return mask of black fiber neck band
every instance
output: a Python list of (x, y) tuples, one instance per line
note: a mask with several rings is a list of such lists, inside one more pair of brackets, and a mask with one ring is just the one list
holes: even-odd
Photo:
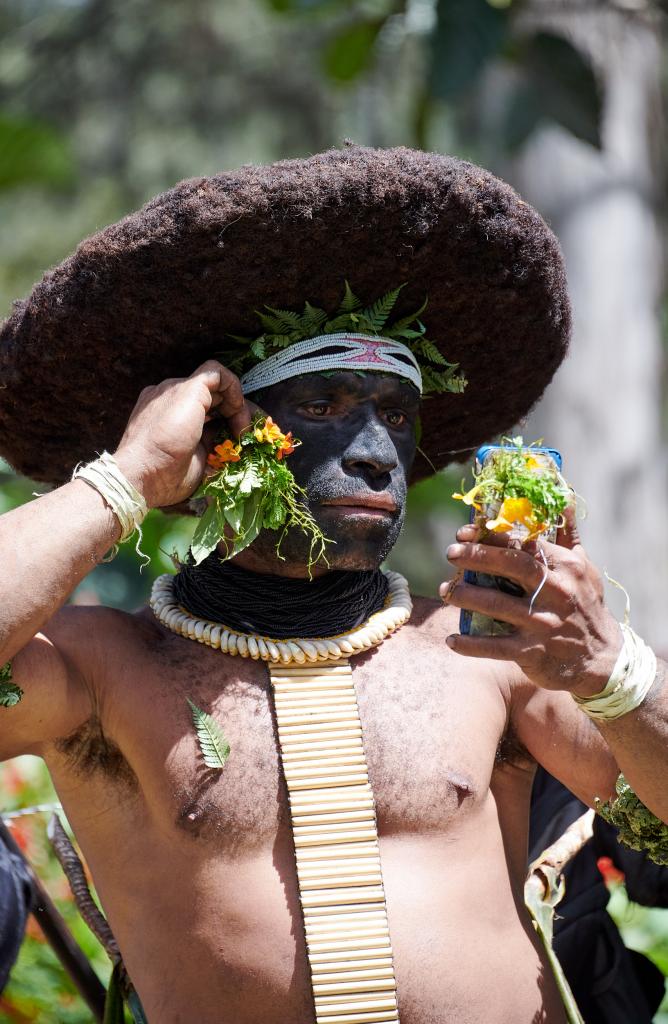
[(332, 637), (358, 627), (384, 606), (388, 591), (388, 582), (381, 570), (363, 571), (333, 571), (311, 581), (251, 572), (222, 559), (215, 551), (199, 565), (184, 565), (174, 580), (174, 597), (191, 615), (218, 622), (238, 632), (253, 633), (275, 639)]

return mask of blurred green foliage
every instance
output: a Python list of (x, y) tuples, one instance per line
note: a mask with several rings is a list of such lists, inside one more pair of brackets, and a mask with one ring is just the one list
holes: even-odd
[(0, 164), (0, 189), (6, 189), (31, 183), (45, 184), (53, 188), (71, 184), (74, 178), (74, 166), (69, 147), (61, 136), (50, 125), (32, 120), (11, 118), (0, 114), (0, 151), (4, 152), (5, 158)]
[[(620, 930), (628, 948), (645, 954), (656, 964), (666, 977), (668, 977), (668, 929), (666, 925), (666, 913), (664, 909), (644, 907), (629, 901), (625, 887), (617, 884), (613, 889), (608, 909)], [(668, 994), (654, 1018), (654, 1024), (668, 1024)]]

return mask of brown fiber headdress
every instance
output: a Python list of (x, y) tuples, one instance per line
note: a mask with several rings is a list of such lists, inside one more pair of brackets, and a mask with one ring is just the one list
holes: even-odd
[[(506, 184), (471, 163), (403, 148), (382, 150), (351, 146), (319, 155), (183, 181), (131, 215), (82, 242), (73, 255), (45, 275), (0, 329), (0, 453), (20, 472), (36, 480), (59, 483), (69, 478), (75, 464), (116, 447), (140, 389), (163, 379), (188, 375), (203, 361), (222, 350), (226, 335), (256, 336), (259, 330), (256, 310), (271, 306), (301, 311), (306, 301), (332, 312), (337, 308), (346, 279), (359, 298), (368, 303), (406, 281), (395, 310), (398, 316), (415, 310), (427, 295), (429, 304), (422, 316), (428, 334), (449, 361), (459, 363), (469, 383), (465, 393), (431, 396), (423, 402), (421, 447), (436, 468), (514, 425), (539, 398), (565, 354), (571, 324), (563, 263), (557, 240), (538, 214)], [(432, 471), (427, 461), (418, 455), (414, 478)]]

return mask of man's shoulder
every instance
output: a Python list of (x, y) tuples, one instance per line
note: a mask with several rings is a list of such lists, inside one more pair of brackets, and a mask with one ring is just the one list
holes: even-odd
[(81, 649), (111, 645), (115, 646), (124, 645), (156, 633), (159, 627), (148, 608), (142, 607), (133, 612), (99, 604), (68, 604), (59, 610), (45, 626), (41, 633), (58, 645), (73, 649)]
[(504, 699), (508, 700), (512, 687), (525, 679), (523, 673), (514, 663), (490, 658), (464, 658), (459, 654), (454, 652), (446, 643), (447, 636), (460, 633), (460, 610), (452, 606), (444, 605), (441, 599), (412, 595), (413, 605), (413, 612), (408, 622), (400, 632), (403, 636), (403, 642), (412, 646), (416, 652), (420, 647), (424, 650), (437, 648), (438, 655), (443, 658), (444, 665), (455, 665), (460, 672), (465, 667), (467, 679), (483, 680), (499, 688), (504, 693)]
[(438, 638), (440, 642), (444, 642), (446, 636), (459, 630), (459, 610), (444, 605), (441, 599), (416, 595), (412, 595), (413, 609), (408, 625), (412, 631), (416, 631), (426, 638)]

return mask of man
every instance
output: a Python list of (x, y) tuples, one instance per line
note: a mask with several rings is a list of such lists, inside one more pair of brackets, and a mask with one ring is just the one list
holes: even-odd
[[(290, 460), (319, 525), (334, 543), (308, 583), (308, 549), (294, 530), (276, 551), (277, 534), (265, 532), (226, 569), (213, 556), (211, 577), (194, 574), (204, 611), (183, 599), (179, 635), (146, 608), (135, 616), (103, 608), (62, 607), (70, 592), (122, 534), (110, 477), (104, 499), (88, 477), (74, 480), (0, 519), (2, 606), (0, 661), (8, 659), (24, 698), (0, 719), (2, 757), (34, 752), (46, 760), (151, 1024), (311, 1024), (316, 1019), (309, 973), (319, 955), (305, 943), (295, 856), (303, 869), (297, 803), (288, 806), (274, 718), (277, 714), (289, 782), (281, 706), (273, 702), (265, 664), (208, 647), (193, 615), (270, 637), (314, 637), (300, 626), (322, 612), (341, 621), (318, 635), (335, 638), (361, 624), (345, 596), (347, 573), (364, 589), (399, 533), (421, 419), (420, 449), (436, 466), (516, 421), (540, 394), (563, 354), (569, 328), (559, 250), (545, 225), (509, 188), (471, 165), (421, 153), (355, 149), (186, 183), (90, 241), (43, 282), (3, 329), (2, 450), (21, 471), (57, 482), (106, 444), (114, 453), (114, 481), (131, 503), (166, 508), (187, 501), (202, 479), (215, 416), (225, 420), (233, 437), (249, 425), (253, 411), (225, 360), (200, 359), (225, 349), (224, 337), (248, 334), (263, 303), (289, 312), (316, 301), (331, 315), (348, 279), (369, 304), (405, 281), (403, 314), (429, 296), (428, 330), (469, 376), (469, 391), (420, 401), (408, 355), (390, 372), (359, 371), (342, 341), (325, 371), (307, 365), (254, 395), (278, 425), (303, 441)], [(377, 816), (383, 886), (402, 1024), (562, 1022), (560, 998), (522, 901), (532, 770), (504, 753), (519, 744), (586, 802), (612, 795), (619, 764), (655, 812), (668, 813), (660, 779), (667, 718), (659, 683), (641, 707), (598, 731), (567, 692), (588, 697), (603, 690), (619, 658), (620, 629), (603, 604), (601, 580), (581, 549), (570, 519), (559, 545), (545, 545), (549, 574), (531, 615), (526, 601), (460, 584), (446, 591), (447, 603), (417, 598), (410, 621), (391, 638), (350, 660)], [(479, 544), (466, 527), (448, 554), (454, 565), (506, 575), (532, 593), (544, 574), (532, 553)], [(187, 700), (214, 716), (232, 750), (221, 773), (202, 767)], [(373, 1001), (373, 981), (345, 1010), (315, 987), (317, 1018), (335, 1024), (398, 1019)], [(459, 606), (489, 612), (518, 626), (513, 636), (490, 639), (457, 636)], [(349, 948), (347, 932), (320, 957)], [(208, 611), (223, 593), (226, 618)]]

